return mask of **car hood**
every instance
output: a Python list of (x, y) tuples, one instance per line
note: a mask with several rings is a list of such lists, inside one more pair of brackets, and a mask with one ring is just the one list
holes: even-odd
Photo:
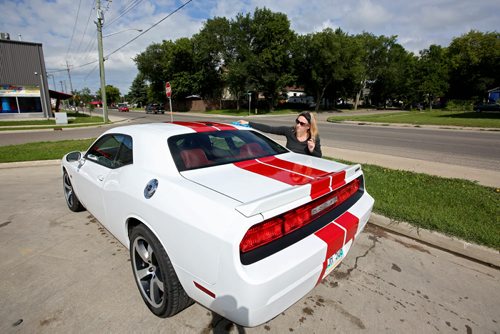
[[(346, 179), (355, 173), (354, 169), (342, 164), (328, 160), (290, 153), (281, 155), (249, 160), (217, 166), (203, 168), (181, 172), (182, 176), (198, 184), (225, 195), (242, 203), (239, 211), (248, 216), (275, 208), (282, 205), (296, 201), (309, 201), (323, 195), (344, 184)], [(359, 164), (351, 167), (355, 167), (359, 170)], [(348, 174), (345, 173), (352, 169)]]

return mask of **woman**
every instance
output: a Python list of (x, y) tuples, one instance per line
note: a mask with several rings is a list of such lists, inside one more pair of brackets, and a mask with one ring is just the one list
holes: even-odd
[(320, 141), (318, 130), (315, 118), (313, 114), (305, 111), (298, 115), (295, 126), (291, 127), (283, 126), (274, 127), (263, 124), (241, 120), (237, 123), (244, 125), (248, 124), (252, 127), (260, 131), (278, 135), (283, 135), (287, 138), (286, 146), (288, 149), (296, 153), (310, 155), (318, 157), (322, 157)]

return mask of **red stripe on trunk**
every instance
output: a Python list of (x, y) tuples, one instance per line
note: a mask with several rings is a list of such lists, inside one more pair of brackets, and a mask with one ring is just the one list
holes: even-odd
[(302, 175), (294, 173), (293, 172), (264, 164), (256, 160), (248, 160), (234, 163), (234, 165), (245, 170), (283, 182), (290, 185), (301, 185), (309, 183), (311, 179)]
[(263, 162), (274, 166), (292, 171), (301, 174), (316, 178), (328, 175), (328, 172), (303, 165), (284, 160), (278, 158), (274, 156), (259, 158), (259, 160)]
[(234, 165), (248, 171), (280, 181), (290, 185), (302, 185), (310, 183), (311, 187), (310, 195), (313, 200), (322, 196), (344, 185), (345, 183), (345, 170), (334, 174), (307, 166), (279, 159), (273, 156), (269, 157), (260, 158), (257, 160), (250, 160), (234, 163)]

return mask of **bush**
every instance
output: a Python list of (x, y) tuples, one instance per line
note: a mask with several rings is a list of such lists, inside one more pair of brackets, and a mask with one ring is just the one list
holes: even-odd
[(473, 111), (474, 101), (470, 100), (449, 100), (444, 110), (449, 111)]

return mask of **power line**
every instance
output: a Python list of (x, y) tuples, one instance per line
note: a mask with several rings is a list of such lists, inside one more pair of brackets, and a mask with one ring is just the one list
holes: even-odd
[(119, 15), (111, 20), (106, 26), (110, 26), (111, 25), (115, 22), (117, 21), (127, 13), (141, 3), (144, 0), (133, 0), (128, 4), (127, 4)]
[[(146, 33), (171, 16), (180, 10), (188, 4), (194, 0), (188, 0), (188, 1), (180, 6), (163, 18), (155, 23), (150, 27), (123, 45), (113, 51), (104, 57), (107, 60), (112, 55), (131, 43)], [(99, 60), (97, 59), (77, 66), (73, 66), (72, 69), (80, 68), (93, 64), (97, 63)], [(60, 72), (67, 71), (67, 69), (57, 69), (59, 70), (55, 70), (47, 71), (47, 73), (55, 73)]]
[(92, 15), (95, 4), (95, 0), (93, 0), (93, 3), (90, 9), (90, 10), (87, 22), (79, 44), (76, 53), (77, 53), (80, 51), (82, 43), (86, 35), (88, 26), (90, 21), (90, 19)]
[(191, 2), (192, 2), (192, 0), (188, 0), (188, 1), (180, 6), (176, 9), (160, 20), (155, 23), (149, 28), (144, 31), (129, 41), (120, 47), (116, 49), (107, 55), (105, 58), (109, 58), (110, 56), (123, 48), (143, 35), (162, 22), (177, 12)]
[(72, 34), (68, 48), (66, 54), (66, 60), (68, 57), (68, 55), (71, 48), (75, 32), (77, 23), (78, 21), (80, 8), (81, 4), (81, 0), (79, 2), (77, 13), (75, 21), (73, 28)]

